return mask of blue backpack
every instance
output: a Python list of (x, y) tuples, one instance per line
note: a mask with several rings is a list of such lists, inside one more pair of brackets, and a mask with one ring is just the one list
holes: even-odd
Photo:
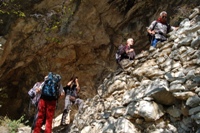
[(61, 76), (57, 74), (55, 74), (51, 72), (49, 72), (48, 77), (45, 79), (44, 84), (42, 88), (41, 97), (48, 100), (57, 100), (59, 97), (59, 83), (61, 79)]

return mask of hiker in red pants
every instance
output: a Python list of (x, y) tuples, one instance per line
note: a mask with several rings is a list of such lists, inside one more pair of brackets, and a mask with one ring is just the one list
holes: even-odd
[(45, 131), (45, 133), (52, 133), (52, 121), (53, 119), (56, 106), (56, 101), (54, 100), (50, 101), (42, 99), (40, 99), (38, 107), (38, 115), (34, 130), (34, 133), (40, 133), (41, 128), (43, 123), (43, 121), (45, 118), (46, 115)]
[[(62, 86), (60, 82), (61, 78), (61, 77), (57, 75), (55, 76), (50, 73), (45, 81), (43, 82), (38, 90), (38, 92), (41, 92), (41, 97), (38, 104), (38, 114), (33, 133), (40, 133), (43, 122), (45, 119), (45, 133), (52, 133), (52, 123), (54, 115), (54, 114), (56, 107), (57, 100), (59, 96), (64, 96), (64, 91)], [(55, 88), (57, 88), (58, 92), (58, 96), (54, 97), (46, 95), (46, 90), (49, 93), (47, 90), (51, 87), (53, 82), (50, 81), (53, 80), (51, 81), (57, 80), (58, 82), (56, 86), (55, 84)], [(59, 80), (55, 79), (54, 78), (54, 77), (58, 77)]]

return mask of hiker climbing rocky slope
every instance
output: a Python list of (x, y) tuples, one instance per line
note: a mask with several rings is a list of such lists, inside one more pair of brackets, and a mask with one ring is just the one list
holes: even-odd
[(179, 26), (179, 30), (170, 33), (168, 41), (158, 44), (157, 48), (150, 51), (144, 51), (138, 55), (134, 61), (124, 60), (122, 62), (123, 70), (112, 73), (104, 79), (103, 83), (98, 88), (98, 94), (91, 99), (89, 99), (85, 102), (83, 114), (76, 114), (75, 118), (71, 127), (70, 133), (78, 132), (85, 133), (89, 132), (92, 133), (103, 133), (107, 132), (114, 133), (159, 133), (163, 132), (168, 133), (196, 133), (200, 132), (199, 128), (200, 118), (200, 94), (200, 47), (200, 7), (196, 7), (190, 16), (182, 21)]
[[(72, 75), (77, 75), (80, 79), (81, 91), (80, 95), (82, 99), (92, 98), (97, 92), (97, 88), (107, 74), (115, 71), (117, 65), (114, 58), (114, 54), (117, 46), (129, 37), (133, 37), (136, 41), (134, 48), (137, 54), (141, 51), (148, 47), (148, 39), (146, 36), (146, 27), (159, 14), (161, 10), (165, 10), (169, 13), (170, 24), (178, 26), (180, 22), (195, 6), (200, 4), (198, 0), (183, 0), (171, 1), (149, 0), (117, 0), (119, 1), (111, 0), (92, 1), (88, 0), (48, 0), (12, 0), (18, 3), (2, 4), (2, 2), (9, 2), (6, 0), (0, 1), (0, 10), (5, 9), (6, 12), (0, 12), (0, 63), (0, 101), (1, 103), (0, 114), (4, 116), (6, 115), (12, 118), (19, 118), (22, 114), (26, 114), (28, 109), (28, 102), (29, 98), (27, 94), (28, 90), (33, 86), (35, 82), (43, 80), (44, 76), (50, 71), (58, 73), (62, 76), (62, 83), (65, 85)], [(62, 112), (64, 102), (59, 100), (60, 104), (57, 113)], [(13, 16), (18, 12), (20, 17)], [(21, 7), (20, 11), (15, 9)], [(15, 5), (20, 3), (20, 7)], [(9, 8), (10, 4), (13, 5)]]

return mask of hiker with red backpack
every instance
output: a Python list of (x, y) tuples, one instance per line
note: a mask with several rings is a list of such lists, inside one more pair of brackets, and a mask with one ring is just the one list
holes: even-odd
[(43, 125), (45, 119), (45, 133), (52, 133), (52, 123), (56, 106), (57, 101), (60, 96), (64, 96), (64, 91), (62, 85), (60, 81), (61, 80), (61, 76), (57, 74), (55, 74), (51, 72), (49, 72), (48, 76), (45, 77), (45, 80), (37, 90), (37, 93), (41, 93), (41, 96), (38, 105), (38, 111), (37, 118), (35, 124), (33, 133), (40, 133), (42, 125)]
[(67, 84), (65, 88), (64, 86), (65, 96), (65, 103), (64, 110), (62, 115), (61, 124), (59, 124), (63, 126), (66, 125), (66, 118), (71, 108), (72, 103), (73, 104), (77, 104), (79, 109), (79, 112), (82, 112), (83, 102), (83, 100), (78, 97), (78, 94), (80, 90), (79, 82), (78, 81), (78, 77), (72, 77), (68, 83)]
[(167, 22), (167, 13), (166, 11), (162, 11), (160, 14), (160, 15), (157, 20), (154, 20), (147, 29), (148, 34), (151, 36), (151, 45), (154, 49), (156, 46), (156, 45), (159, 41), (162, 42), (167, 40), (167, 36), (166, 38), (167, 33), (168, 33), (172, 30), (177, 30), (178, 28), (179, 27), (170, 26)]

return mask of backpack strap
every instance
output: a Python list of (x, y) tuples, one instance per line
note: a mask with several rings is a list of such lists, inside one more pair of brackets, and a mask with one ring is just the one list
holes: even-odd
[(167, 23), (166, 26), (167, 24), (167, 33), (169, 33), (171, 28), (171, 25)]
[(31, 99), (30, 99), (28, 107), (28, 115), (30, 115), (30, 108), (32, 103)]
[(152, 29), (153, 31), (158, 22), (156, 21)]

